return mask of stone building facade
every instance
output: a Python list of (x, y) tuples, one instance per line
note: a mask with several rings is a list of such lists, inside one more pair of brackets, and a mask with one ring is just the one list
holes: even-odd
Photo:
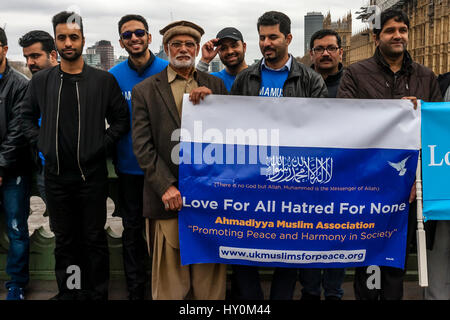
[(329, 11), (323, 23), (323, 29), (331, 29), (339, 33), (342, 40), (342, 47), (344, 50), (343, 55), (343, 59), (342, 63), (346, 68), (350, 63), (350, 54), (349, 54), (351, 46), (352, 28), (352, 15), (350, 11), (345, 17), (335, 22), (332, 22), (330, 13)]

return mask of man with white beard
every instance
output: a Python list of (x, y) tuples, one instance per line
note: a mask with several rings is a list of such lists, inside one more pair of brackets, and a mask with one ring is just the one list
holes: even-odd
[(169, 66), (159, 73), (143, 81), (134, 87), (132, 94), (132, 133), (133, 149), (139, 164), (144, 172), (144, 187), (143, 214), (150, 222), (154, 231), (152, 240), (153, 248), (152, 277), (152, 296), (154, 300), (180, 300), (185, 299), (220, 300), (225, 298), (226, 280), (226, 266), (218, 264), (199, 264), (188, 266), (181, 266), (178, 229), (178, 212), (182, 207), (182, 197), (178, 189), (178, 161), (172, 161), (173, 149), (180, 143), (171, 139), (173, 132), (181, 127), (182, 106), (183, 94), (188, 93), (192, 102), (197, 103), (208, 94), (227, 94), (226, 87), (221, 79), (195, 69), (195, 57), (199, 54), (201, 37), (204, 32), (202, 28), (192, 22), (178, 21), (170, 24), (160, 31), (163, 36), (164, 49), (169, 58)]

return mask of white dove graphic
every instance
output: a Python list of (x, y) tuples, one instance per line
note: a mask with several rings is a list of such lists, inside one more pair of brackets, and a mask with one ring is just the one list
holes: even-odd
[(399, 170), (399, 176), (404, 176), (406, 173), (407, 169), (405, 167), (407, 161), (410, 157), (409, 155), (407, 158), (403, 160), (398, 163), (393, 163), (389, 161), (388, 160), (389, 165), (396, 169), (398, 172)]

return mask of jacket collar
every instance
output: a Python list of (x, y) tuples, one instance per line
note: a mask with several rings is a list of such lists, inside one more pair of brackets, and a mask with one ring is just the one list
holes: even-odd
[[(336, 81), (340, 80), (343, 74), (344, 68), (342, 63), (339, 63), (338, 68), (338, 72), (334, 74), (330, 75), (325, 79), (325, 83), (327, 84), (332, 83)], [(312, 63), (311, 67), (314, 71), (315, 69), (315, 65), (313, 64)]]
[[(402, 64), (402, 69), (398, 72), (402, 74), (405, 73), (411, 73), (413, 69), (412, 66), (413, 61), (411, 56), (407, 50), (404, 51), (404, 56)], [(382, 68), (391, 73), (393, 73), (389, 65), (386, 61), (381, 53), (380, 49), (377, 47), (374, 54), (374, 57), (376, 61)]]
[[(87, 76), (89, 73), (90, 68), (86, 62), (84, 62), (82, 71), (81, 73), (76, 75), (77, 77), (77, 78), (81, 79), (87, 77)], [(58, 64), (56, 67), (59, 72), (61, 76), (62, 75), (65, 73), (61, 70), (61, 64)]]
[(168, 79), (168, 66), (165, 70), (155, 77), (155, 80), (160, 83), (155, 87), (159, 92), (162, 99), (164, 100), (165, 104), (177, 126), (181, 127), (181, 119), (177, 109), (176, 105)]
[(140, 68), (137, 67), (132, 61), (130, 57), (128, 59), (128, 65), (131, 69), (136, 71), (140, 77), (141, 76), (145, 73), (145, 72), (153, 63), (155, 59), (155, 57), (153, 53), (149, 49), (150, 55), (150, 57), (146, 64)]
[[(302, 72), (301, 72), (299, 64), (296, 60), (296, 59), (292, 58), (292, 60), (289, 73), (288, 78), (289, 79), (302, 76)], [(261, 70), (263, 62), (264, 59), (260, 59), (260, 61), (249, 67), (249, 71), (250, 75), (259, 78), (261, 78)]]
[(286, 69), (289, 71), (291, 70), (293, 57), (289, 53), (289, 58), (285, 65), (282, 68), (278, 69), (273, 69), (267, 66), (265, 58), (262, 59), (261, 66), (261, 70), (266, 69), (274, 71), (285, 71)]

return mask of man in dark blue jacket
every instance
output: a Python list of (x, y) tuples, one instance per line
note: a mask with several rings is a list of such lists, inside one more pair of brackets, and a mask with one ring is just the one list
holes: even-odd
[[(127, 135), (123, 136), (118, 143), (116, 157), (116, 167), (119, 183), (119, 202), (124, 230), (122, 235), (123, 245), (123, 256), (124, 266), (130, 300), (144, 300), (146, 279), (145, 260), (145, 242), (142, 236), (142, 232), (144, 224), (143, 211), (143, 190), (144, 174), (137, 161), (132, 149), (131, 130)], [(130, 115), (132, 111), (131, 98), (131, 93), (134, 86), (149, 77), (160, 72), (167, 67), (168, 62), (157, 57), (147, 48), (151, 42), (151, 35), (148, 31), (148, 25), (146, 19), (139, 15), (125, 15), (119, 22), (120, 45), (130, 54), (128, 60), (117, 65), (110, 70), (117, 80), (124, 96), (127, 101)]]

